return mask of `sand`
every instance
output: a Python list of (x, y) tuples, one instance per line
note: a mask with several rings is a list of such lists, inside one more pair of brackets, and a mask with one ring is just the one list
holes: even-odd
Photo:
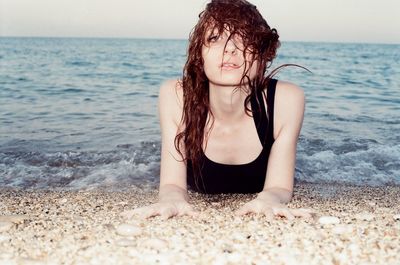
[[(202, 211), (201, 217), (195, 219), (187, 216), (177, 217), (166, 220), (156, 217), (146, 220), (127, 220), (120, 216), (120, 212), (157, 201), (157, 189), (147, 192), (133, 188), (129, 192), (85, 191), (32, 191), (13, 189), (0, 189), (0, 264), (400, 264), (400, 208), (399, 204), (400, 190), (399, 186), (375, 187), (361, 187), (333, 184), (316, 184), (296, 183), (294, 197), (288, 206), (294, 208), (300, 207), (311, 208), (319, 212), (312, 220), (296, 219), (291, 221), (278, 217), (269, 223), (262, 215), (234, 216), (234, 211), (245, 202), (251, 200), (256, 195), (203, 195), (190, 192), (190, 199), (196, 209)], [(322, 224), (318, 221), (324, 216), (338, 217), (340, 224)]]

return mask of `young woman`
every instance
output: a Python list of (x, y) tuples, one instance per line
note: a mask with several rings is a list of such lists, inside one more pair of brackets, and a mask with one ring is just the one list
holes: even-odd
[(199, 16), (199, 21), (191, 33), (187, 59), (181, 80), (172, 80), (164, 83), (161, 87), (159, 97), (159, 108), (162, 137), (161, 168), (159, 194), (159, 202), (130, 211), (125, 215), (130, 216), (136, 214), (144, 218), (159, 215), (165, 219), (178, 215), (198, 215), (188, 201), (187, 189), (209, 194), (222, 193), (258, 193), (257, 197), (243, 205), (235, 214), (261, 213), (270, 219), (277, 215), (292, 219), (297, 216), (302, 217), (310, 217), (311, 211), (306, 209), (290, 209), (285, 206), (292, 198), (297, 141), (303, 121), (305, 99), (303, 91), (294, 84), (277, 80), (272, 78), (274, 71), (267, 75), (267, 69), (276, 55), (276, 51), (280, 44), (276, 30), (270, 28), (255, 6), (244, 0), (212, 0)]

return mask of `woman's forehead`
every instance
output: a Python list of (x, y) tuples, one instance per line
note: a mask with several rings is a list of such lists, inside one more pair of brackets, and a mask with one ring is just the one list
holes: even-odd
[(234, 31), (234, 27), (233, 26), (228, 24), (229, 23), (216, 23), (215, 21), (211, 23), (209, 23), (206, 27), (206, 32), (209, 33), (223, 31), (229, 32)]
[(225, 34), (228, 36), (235, 35), (231, 37), (239, 38), (242, 38), (247, 35), (242, 31), (239, 31), (234, 28), (233, 26), (226, 24), (225, 24), (222, 26), (214, 24), (208, 26), (205, 32), (205, 36), (208, 36), (212, 34)]

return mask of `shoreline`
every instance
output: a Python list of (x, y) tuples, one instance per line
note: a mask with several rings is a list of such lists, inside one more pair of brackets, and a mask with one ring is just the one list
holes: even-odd
[[(378, 187), (356, 186), (341, 184), (325, 184), (295, 183), (293, 198), (287, 207), (294, 208), (312, 208), (318, 212), (311, 221), (298, 218), (292, 221), (277, 217), (271, 222), (266, 221), (261, 215), (234, 216), (234, 211), (244, 203), (254, 198), (255, 194), (236, 194), (206, 195), (189, 192), (190, 201), (196, 209), (201, 211), (201, 218), (195, 219), (187, 216), (175, 217), (166, 220), (156, 217), (147, 220), (125, 219), (120, 215), (123, 211), (149, 204), (157, 200), (158, 190), (145, 191), (133, 188), (128, 191), (67, 191), (27, 190), (8, 188), (0, 188), (0, 264), (189, 264), (383, 264), (393, 264), (400, 259), (400, 219), (395, 219), (400, 212), (400, 186), (384, 186)], [(321, 224), (319, 218), (323, 216), (338, 217), (340, 224)]]

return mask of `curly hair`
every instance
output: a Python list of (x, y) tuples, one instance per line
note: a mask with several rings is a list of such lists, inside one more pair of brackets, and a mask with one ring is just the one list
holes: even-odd
[[(264, 90), (267, 86), (268, 82), (277, 69), (266, 75), (280, 45), (279, 36), (276, 29), (270, 27), (255, 6), (244, 0), (212, 0), (199, 15), (199, 21), (190, 33), (187, 60), (184, 67), (180, 86), (183, 90), (183, 112), (181, 120), (182, 130), (175, 136), (175, 147), (184, 161), (190, 161), (193, 167), (193, 171), (196, 184), (201, 176), (202, 156), (204, 140), (205, 127), (210, 121), (212, 128), (213, 118), (209, 103), (209, 82), (204, 70), (202, 54), (203, 45), (209, 45), (206, 38), (209, 31), (221, 34), (228, 28), (230, 35), (227, 41), (234, 35), (240, 36), (243, 41), (242, 56), (250, 55), (251, 60), (249, 64), (245, 61), (244, 71), (237, 89), (247, 89), (247, 94), (244, 104), (244, 109), (249, 116), (252, 111), (249, 107), (250, 99), (256, 95), (259, 90)], [(255, 77), (251, 80), (248, 75), (249, 69), (255, 61), (257, 68)]]

